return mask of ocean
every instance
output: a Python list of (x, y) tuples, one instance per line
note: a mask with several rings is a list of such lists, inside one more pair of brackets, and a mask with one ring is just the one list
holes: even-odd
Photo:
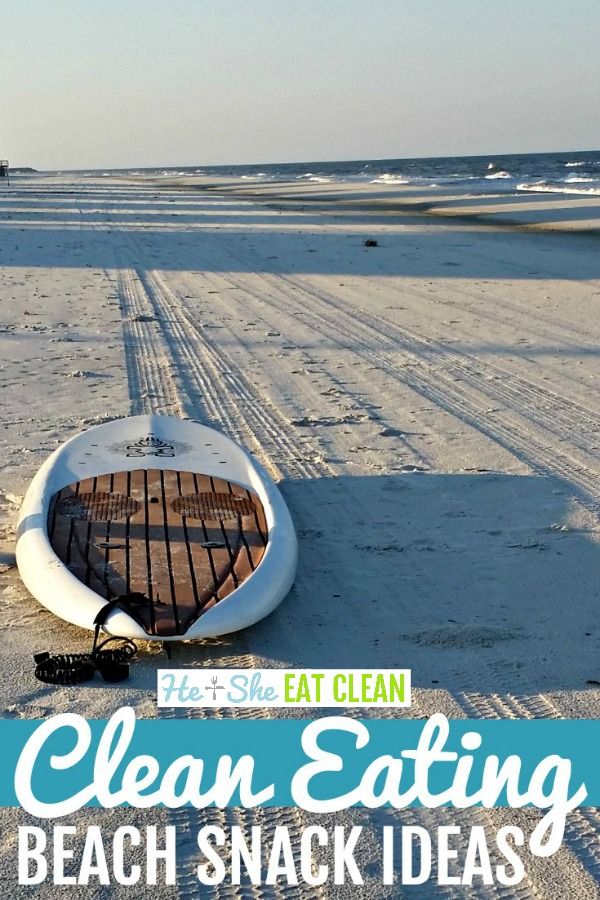
[(429, 186), (461, 186), (471, 191), (545, 191), (569, 194), (600, 194), (600, 150), (574, 152), (418, 158), (217, 166), (192, 165), (194, 166), (80, 170), (77, 174), (90, 176), (139, 175), (172, 177), (196, 175), (223, 177), (235, 177), (258, 182), (302, 180), (325, 184), (331, 181), (364, 182)]

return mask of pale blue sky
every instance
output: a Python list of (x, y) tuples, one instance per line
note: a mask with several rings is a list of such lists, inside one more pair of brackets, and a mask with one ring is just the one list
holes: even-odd
[(252, 0), (21, 0), (17, 3), (0, 0), (0, 81), (3, 90), (0, 117), (0, 157), (41, 168), (68, 168), (237, 163), (590, 149), (600, 147), (600, 0)]

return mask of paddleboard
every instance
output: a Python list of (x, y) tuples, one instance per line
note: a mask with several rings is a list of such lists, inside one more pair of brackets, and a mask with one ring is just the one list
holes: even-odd
[(102, 627), (106, 633), (134, 639), (169, 641), (214, 637), (250, 626), (271, 612), (284, 598), (294, 582), (297, 560), (297, 542), (290, 514), (278, 488), (261, 465), (228, 437), (202, 424), (167, 416), (146, 415), (119, 419), (101, 424), (71, 438), (50, 456), (33, 479), (22, 503), (17, 532), (17, 562), (23, 582), (36, 599), (60, 618), (90, 630), (101, 609), (118, 598), (136, 596), (143, 601), (112, 609)]

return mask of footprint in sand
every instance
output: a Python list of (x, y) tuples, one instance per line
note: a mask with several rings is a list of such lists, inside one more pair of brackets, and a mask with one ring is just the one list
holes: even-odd
[(505, 628), (489, 626), (478, 626), (449, 625), (426, 629), (421, 631), (401, 634), (398, 638), (417, 644), (432, 646), (454, 648), (483, 647), (490, 647), (497, 642), (517, 639), (523, 637), (521, 630), (516, 628), (512, 630)]
[(340, 417), (310, 417), (306, 416), (299, 419), (293, 420), (289, 423), (296, 427), (328, 427), (345, 424), (357, 424), (368, 419), (368, 416), (360, 415), (348, 414)]

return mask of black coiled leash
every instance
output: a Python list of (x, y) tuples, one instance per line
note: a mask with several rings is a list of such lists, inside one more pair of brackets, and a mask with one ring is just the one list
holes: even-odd
[[(101, 627), (114, 609), (121, 608), (125, 611), (129, 611), (131, 607), (145, 605), (151, 602), (144, 594), (136, 592), (120, 596), (106, 603), (99, 612), (94, 621), (95, 631), (92, 649), (90, 653), (52, 655), (46, 651), (34, 655), (36, 678), (44, 683), (64, 685), (72, 685), (91, 680), (97, 671), (105, 682), (114, 683), (126, 680), (129, 676), (129, 663), (137, 651), (136, 644), (131, 639), (112, 636), (99, 643)], [(122, 647), (106, 649), (111, 642), (121, 642)]]

